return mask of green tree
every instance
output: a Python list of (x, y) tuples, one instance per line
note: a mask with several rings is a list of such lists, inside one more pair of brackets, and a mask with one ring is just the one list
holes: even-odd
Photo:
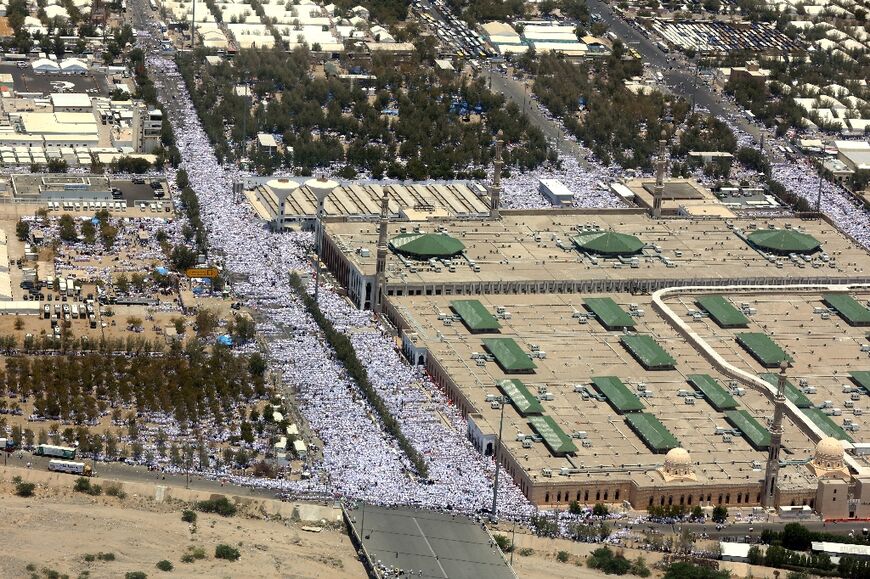
[(59, 224), (59, 236), (63, 241), (72, 242), (77, 241), (77, 234), (74, 220), (71, 215), (65, 214), (60, 217)]
[(711, 519), (716, 523), (724, 523), (727, 519), (728, 515), (728, 511), (726, 507), (722, 505), (717, 505), (713, 510)]
[(30, 232), (30, 226), (29, 222), (19, 219), (16, 225), (16, 237), (21, 241), (25, 241), (28, 239)]
[(810, 530), (798, 523), (789, 523), (783, 528), (782, 537), (782, 546), (787, 549), (798, 551), (806, 551), (811, 545), (812, 539)]

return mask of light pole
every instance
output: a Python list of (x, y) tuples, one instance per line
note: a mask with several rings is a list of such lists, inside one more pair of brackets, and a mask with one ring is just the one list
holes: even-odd
[(497, 522), (497, 501), (500, 467), (499, 454), (501, 443), (503, 425), (504, 411), (505, 405), (510, 402), (510, 397), (506, 396), (495, 399), (500, 403), (500, 415), (498, 439), (497, 438), (494, 455), (496, 464), (491, 513), (491, 522)]

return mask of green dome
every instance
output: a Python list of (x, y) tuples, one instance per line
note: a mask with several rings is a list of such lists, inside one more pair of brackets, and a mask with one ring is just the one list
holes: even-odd
[(619, 255), (629, 255), (637, 253), (643, 248), (644, 244), (635, 236), (609, 231), (590, 231), (583, 232), (573, 238), (574, 244), (582, 251), (608, 256)]
[(462, 252), (465, 248), (464, 244), (451, 236), (441, 233), (405, 233), (395, 236), (390, 242), (390, 246), (394, 251), (415, 259), (423, 259), (449, 257)]
[(761, 250), (779, 254), (800, 253), (812, 253), (820, 249), (820, 242), (811, 235), (799, 232), (792, 229), (768, 229), (751, 232), (748, 236), (749, 243)]

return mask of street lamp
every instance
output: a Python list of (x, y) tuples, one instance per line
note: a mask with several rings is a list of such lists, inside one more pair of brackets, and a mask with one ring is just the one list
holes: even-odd
[(494, 453), (495, 462), (496, 462), (491, 513), (491, 522), (497, 522), (497, 501), (500, 469), (499, 452), (501, 444), (504, 413), (504, 406), (512, 401), (509, 396), (503, 396), (492, 400), (500, 403), (500, 410), (499, 431)]
[(318, 302), (319, 293), (323, 232), (323, 225), (324, 207), (325, 201), (328, 196), (339, 184), (328, 179), (322, 174), (315, 179), (311, 179), (305, 183), (317, 200), (316, 229), (316, 247), (317, 261), (315, 271), (315, 286), (314, 295), (315, 303)]

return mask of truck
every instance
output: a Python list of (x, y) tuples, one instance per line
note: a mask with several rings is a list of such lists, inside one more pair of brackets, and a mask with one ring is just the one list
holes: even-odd
[(51, 471), (60, 472), (85, 476), (92, 476), (93, 472), (91, 466), (84, 463), (78, 462), (59, 460), (53, 459), (49, 461), (48, 469)]
[(75, 459), (77, 448), (65, 447), (41, 444), (36, 447), (33, 453), (34, 455), (39, 456), (57, 457), (63, 459)]
[(0, 438), (0, 450), (4, 450), (10, 453), (15, 447), (15, 441), (11, 438)]
[(78, 319), (79, 317), (79, 308), (78, 304), (73, 304), (71, 307), (71, 314), (73, 319)]

